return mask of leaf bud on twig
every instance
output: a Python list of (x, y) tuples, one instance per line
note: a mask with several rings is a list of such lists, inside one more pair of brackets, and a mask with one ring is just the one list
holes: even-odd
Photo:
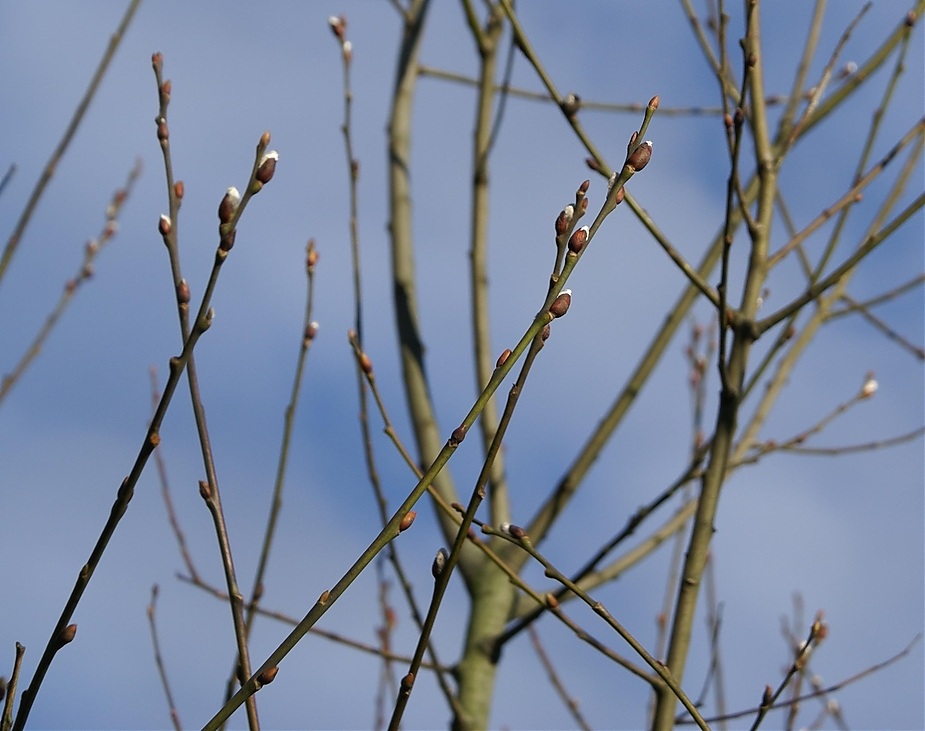
[(184, 182), (181, 180), (177, 180), (174, 185), (174, 194), (178, 200), (182, 200), (185, 190)]
[(565, 234), (574, 215), (574, 207), (572, 204), (568, 204), (560, 213), (557, 218), (555, 224), (555, 231), (557, 236), (561, 236)]
[(440, 548), (436, 554), (431, 568), (434, 579), (438, 579), (444, 568), (449, 555), (444, 548)]
[(646, 140), (638, 146), (628, 158), (626, 164), (634, 172), (638, 172), (645, 168), (651, 158), (653, 146), (652, 141)]
[(77, 625), (72, 623), (63, 628), (58, 634), (55, 643), (58, 650), (73, 641), (76, 635)]
[(403, 517), (399, 525), (399, 533), (404, 531), (411, 527), (416, 517), (416, 511), (411, 510), (406, 513)]
[(272, 683), (279, 671), (279, 666), (274, 666), (264, 670), (258, 674), (257, 681), (262, 685), (266, 685)]
[(304, 335), (304, 340), (309, 341), (313, 340), (317, 334), (319, 327), (319, 323), (315, 321), (311, 321), (305, 328)]
[(159, 220), (158, 229), (161, 235), (165, 237), (171, 233), (172, 227), (172, 223), (170, 217), (166, 215), (162, 214)]
[(568, 118), (573, 118), (579, 110), (581, 106), (581, 99), (576, 93), (569, 93), (561, 103), (561, 108)]
[(279, 157), (277, 150), (272, 150), (269, 152), (265, 153), (261, 159), (255, 174), (256, 180), (263, 184), (269, 183), (274, 174)]
[(588, 240), (589, 226), (583, 226), (574, 231), (569, 240), (568, 247), (571, 252), (578, 255), (583, 249)]
[(340, 17), (332, 16), (328, 18), (328, 23), (333, 33), (339, 40), (343, 41), (347, 25), (347, 20), (342, 14)]
[(499, 368), (504, 365), (504, 364), (510, 356), (512, 352), (509, 348), (506, 348), (499, 357), (496, 362), (496, 368)]
[(465, 425), (460, 425), (452, 432), (450, 440), (450, 444), (455, 447), (459, 445), (465, 438), (468, 430)]
[(228, 188), (220, 203), (218, 210), (218, 215), (220, 224), (226, 224), (231, 221), (238, 206), (241, 200), (240, 192), (233, 186)]
[(177, 302), (181, 305), (185, 305), (189, 303), (191, 295), (189, 285), (185, 279), (181, 279), (179, 283), (177, 284), (176, 289)]
[(549, 308), (549, 312), (556, 318), (562, 317), (569, 310), (571, 299), (571, 289), (566, 289), (561, 292)]
[(875, 380), (873, 371), (869, 371), (860, 393), (860, 398), (865, 399), (872, 397), (878, 389), (879, 385), (877, 381)]

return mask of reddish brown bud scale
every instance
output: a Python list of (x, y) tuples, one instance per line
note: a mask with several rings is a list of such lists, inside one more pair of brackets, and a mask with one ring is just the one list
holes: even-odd
[(578, 189), (578, 193), (582, 196), (586, 194), (590, 186), (590, 180), (585, 179), (581, 184)]
[(329, 598), (330, 594), (329, 590), (323, 591), (318, 600), (318, 603), (322, 605), (326, 604)]
[(241, 199), (239, 193), (235, 187), (229, 187), (220, 202), (218, 210), (218, 217), (221, 224), (228, 224), (233, 218)]
[(618, 205), (624, 201), (625, 195), (625, 189), (621, 186), (617, 191), (614, 197), (614, 205)]
[(314, 322), (310, 322), (305, 328), (304, 333), (304, 339), (307, 341), (313, 340), (317, 334), (318, 328), (318, 323)]
[(262, 184), (266, 184), (272, 179), (275, 172), (277, 162), (279, 157), (277, 151), (271, 151), (263, 156), (255, 173), (255, 179)]
[(182, 200), (185, 191), (185, 187), (183, 181), (176, 181), (174, 185), (174, 192), (177, 199)]
[(450, 442), (453, 446), (456, 446), (462, 442), (465, 438), (468, 430), (465, 425), (461, 425), (452, 431)]
[(587, 167), (593, 171), (598, 173), (602, 173), (603, 171), (600, 165), (596, 159), (592, 157), (588, 157), (584, 159)]
[(907, 14), (904, 22), (907, 27), (912, 27), (915, 25), (917, 18), (916, 11), (910, 10)]
[(571, 290), (563, 290), (554, 301), (548, 311), (556, 318), (564, 316), (570, 307), (571, 299)]
[(171, 220), (168, 216), (161, 214), (158, 225), (158, 229), (161, 235), (165, 237), (171, 233), (172, 228), (172, 224)]
[(501, 354), (497, 360), (496, 364), (496, 368), (500, 368), (507, 360), (510, 356), (512, 352), (509, 348), (506, 348)]
[(368, 375), (373, 373), (373, 365), (368, 355), (363, 351), (359, 356), (359, 364), (364, 373)]
[(56, 638), (56, 643), (59, 649), (73, 641), (76, 635), (77, 628), (77, 624), (69, 624), (59, 632)]
[(519, 540), (523, 538), (527, 535), (525, 530), (521, 527), (513, 524), (509, 526), (507, 531), (512, 538)]
[(568, 242), (568, 247), (571, 252), (577, 254), (581, 252), (588, 240), (589, 226), (583, 226), (574, 231)]
[(541, 333), (541, 340), (544, 342), (550, 337), (551, 331), (550, 325), (547, 323), (544, 327)]
[(547, 593), (545, 596), (545, 600), (547, 605), (550, 609), (557, 609), (559, 606), (559, 602), (557, 598), (551, 593)]
[(156, 52), (152, 54), (151, 60), (153, 67), (157, 68), (162, 66), (163, 57), (161, 52)]
[(266, 685), (272, 683), (279, 671), (278, 665), (273, 667), (268, 668), (259, 673), (257, 677), (258, 682), (262, 685)]
[(209, 501), (212, 497), (212, 491), (210, 485), (205, 481), (199, 481), (199, 489), (200, 495), (203, 499)]
[(648, 107), (653, 110), (657, 110), (660, 105), (660, 95), (655, 95), (649, 100)]
[(638, 172), (645, 168), (651, 158), (653, 147), (651, 141), (647, 140), (640, 144), (627, 159), (626, 165), (634, 172)]
[(269, 130), (266, 130), (261, 136), (260, 141), (260, 145), (264, 148), (270, 144), (271, 136)]
[(158, 140), (162, 143), (166, 143), (169, 138), (169, 129), (165, 120), (162, 117), (157, 124), (157, 136)]
[(416, 517), (416, 511), (408, 511), (403, 517), (399, 525), (399, 532), (402, 532), (410, 528), (414, 521)]
[(160, 91), (161, 95), (169, 98), (172, 90), (172, 82), (168, 79), (163, 82), (160, 87)]
[(189, 285), (185, 279), (181, 279), (176, 288), (176, 293), (178, 304), (185, 305), (189, 303), (191, 295)]

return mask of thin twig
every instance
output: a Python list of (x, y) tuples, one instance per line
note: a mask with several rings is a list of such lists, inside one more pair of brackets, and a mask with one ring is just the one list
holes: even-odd
[(132, 168), (124, 186), (116, 191), (106, 209), (106, 221), (97, 237), (87, 242), (82, 262), (73, 276), (67, 280), (57, 303), (12, 371), (0, 380), (0, 405), (29, 366), (40, 353), (53, 330), (67, 309), (80, 287), (94, 275), (94, 262), (97, 256), (115, 236), (118, 230), (118, 217), (123, 205), (130, 195), (141, 170), (140, 158)]
[(158, 594), (158, 585), (154, 584), (151, 591), (151, 598), (147, 608), (147, 616), (152, 640), (155, 662), (168, 705), (171, 721), (176, 731), (182, 731), (182, 725), (171, 690), (159, 643), (155, 613)]
[(3, 277), (37, 206), (60, 161), (84, 117), (127, 29), (141, 1), (132, 0), (126, 10), (118, 27), (110, 37), (108, 45), (81, 100), (78, 105), (61, 139), (46, 164), (6, 245), (0, 258), (0, 282)]

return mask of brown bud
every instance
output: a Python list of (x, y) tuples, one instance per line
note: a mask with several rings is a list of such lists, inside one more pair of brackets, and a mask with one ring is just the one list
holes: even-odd
[(310, 273), (318, 261), (319, 255), (315, 247), (315, 241), (313, 238), (308, 241), (306, 252), (306, 268)]
[(279, 666), (273, 666), (260, 672), (257, 677), (257, 681), (262, 685), (266, 685), (272, 683), (279, 671)]
[(162, 144), (166, 142), (169, 138), (169, 129), (165, 119), (161, 118), (157, 122), (157, 138)]
[(659, 95), (655, 95), (649, 100), (648, 107), (653, 110), (657, 110), (660, 105), (660, 99)]
[(317, 333), (319, 326), (317, 322), (313, 321), (305, 326), (304, 335), (304, 339), (307, 341), (313, 340)]
[(510, 356), (512, 352), (509, 348), (506, 348), (501, 354), (497, 360), (496, 364), (496, 368), (500, 368), (507, 360)]
[(228, 188), (220, 203), (218, 210), (218, 215), (220, 224), (224, 224), (228, 223), (232, 220), (236, 210), (241, 200), (240, 192), (233, 186)]
[(412, 510), (407, 512), (403, 517), (399, 525), (399, 531), (402, 532), (410, 528), (414, 521), (416, 517), (416, 512)]
[(627, 154), (629, 155), (636, 146), (636, 142), (638, 138), (638, 131), (633, 131), (627, 145)]
[(162, 66), (163, 58), (161, 52), (156, 52), (152, 54), (152, 66), (156, 69)]
[(618, 205), (624, 201), (625, 195), (625, 189), (621, 186), (617, 191), (614, 197), (614, 205)]
[(907, 27), (911, 27), (915, 25), (917, 18), (916, 11), (910, 10), (907, 14), (904, 22)]
[(648, 164), (651, 158), (653, 146), (651, 142), (647, 140), (637, 146), (630, 156), (627, 158), (626, 165), (634, 172), (639, 172)]
[(559, 602), (557, 598), (551, 593), (547, 593), (545, 596), (545, 600), (547, 605), (550, 609), (557, 609), (559, 606)]
[(373, 366), (371, 360), (365, 352), (361, 352), (359, 358), (359, 363), (361, 368), (367, 375), (371, 374), (373, 370)]
[(571, 290), (567, 289), (561, 292), (549, 308), (549, 312), (556, 318), (562, 317), (569, 310), (571, 299)]
[(761, 706), (767, 706), (772, 702), (773, 698), (773, 690), (770, 685), (766, 685), (763, 692)]
[(158, 225), (158, 229), (161, 235), (165, 237), (171, 233), (172, 227), (172, 223), (170, 218), (166, 215), (161, 214)]
[(76, 635), (77, 628), (77, 624), (69, 624), (59, 632), (56, 638), (56, 644), (59, 649), (73, 641)]
[(569, 93), (561, 103), (561, 108), (567, 117), (571, 118), (575, 116), (581, 107), (581, 99), (577, 94)]
[(513, 539), (519, 540), (523, 538), (527, 535), (525, 530), (521, 527), (517, 525), (511, 524), (507, 528), (507, 532)]
[(568, 243), (568, 247), (571, 252), (577, 254), (582, 251), (588, 239), (589, 227), (587, 226), (583, 226), (574, 231), (571, 236)]
[(728, 130), (732, 129), (733, 125), (733, 119), (732, 115), (727, 112), (723, 114), (723, 120), (725, 128)]
[(402, 690), (406, 692), (410, 691), (414, 684), (415, 680), (415, 675), (413, 672), (409, 672), (402, 678), (400, 682)]
[(172, 85), (169, 79), (163, 82), (159, 88), (159, 92), (162, 98), (169, 100), (170, 95), (172, 90)]
[(261, 136), (259, 143), (261, 147), (266, 147), (270, 144), (271, 136), (269, 130), (266, 130)]
[(460, 425), (453, 431), (450, 440), (450, 444), (453, 446), (457, 446), (465, 439), (468, 428), (464, 425)]
[(549, 338), (551, 333), (551, 329), (548, 322), (544, 327), (541, 333), (541, 340), (544, 342)]
[(199, 481), (199, 490), (200, 494), (203, 499), (209, 501), (212, 497), (212, 490), (209, 484), (205, 481)]
[(593, 171), (598, 173), (602, 173), (603, 171), (600, 165), (596, 159), (592, 157), (588, 157), (584, 159), (587, 167)]
[(178, 304), (183, 305), (188, 304), (190, 300), (190, 289), (186, 279), (181, 279), (176, 288), (176, 293)]
[(557, 236), (561, 236), (566, 233), (574, 215), (574, 205), (569, 204), (561, 211), (556, 220), (555, 225), (555, 231)]
[(267, 153), (262, 157), (255, 174), (255, 179), (263, 184), (269, 183), (275, 172), (276, 165), (279, 157), (278, 153), (274, 150)]
[(329, 590), (323, 591), (318, 600), (318, 604), (325, 605), (329, 598), (330, 594)]
[(174, 191), (175, 195), (178, 200), (182, 200), (185, 191), (185, 187), (183, 181), (176, 181), (174, 185)]

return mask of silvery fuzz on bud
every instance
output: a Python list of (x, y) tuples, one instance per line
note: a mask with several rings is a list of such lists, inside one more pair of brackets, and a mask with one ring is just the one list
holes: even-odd
[(447, 552), (444, 548), (440, 548), (435, 557), (432, 564), (432, 574), (435, 579), (439, 578), (445, 566), (448, 556)]

